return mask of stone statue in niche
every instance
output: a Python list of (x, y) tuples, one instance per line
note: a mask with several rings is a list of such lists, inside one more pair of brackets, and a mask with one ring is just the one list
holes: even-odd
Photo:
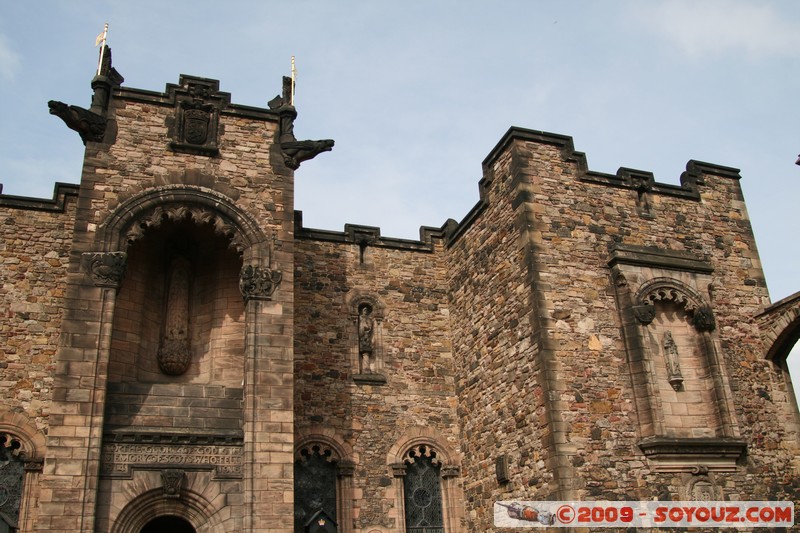
[(667, 331), (664, 335), (663, 347), (668, 375), (668, 381), (674, 390), (679, 391), (682, 387), (683, 379), (680, 368), (677, 346), (671, 332)]
[(358, 311), (358, 337), (359, 355), (361, 362), (361, 374), (371, 373), (371, 362), (374, 352), (374, 320), (372, 316), (372, 307), (368, 304), (364, 303), (359, 306)]
[(191, 362), (189, 327), (189, 307), (190, 301), (191, 265), (188, 259), (177, 254), (173, 259), (169, 268), (164, 315), (164, 328), (157, 357), (158, 365), (162, 372), (168, 375), (176, 376), (185, 373)]

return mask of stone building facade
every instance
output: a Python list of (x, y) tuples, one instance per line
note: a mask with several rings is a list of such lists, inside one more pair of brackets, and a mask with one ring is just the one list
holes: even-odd
[(495, 500), (797, 500), (800, 493), (800, 417), (784, 359), (800, 334), (800, 297), (770, 302), (736, 169), (691, 160), (678, 185), (656, 183), (650, 173), (623, 168), (614, 176), (591, 171), (569, 137), (512, 127), (484, 160), (479, 202), (462, 221), (421, 229), (419, 241), (382, 237), (378, 228), (346, 224), (343, 232), (306, 228), (294, 206), (294, 170), (304, 161), (332, 148), (333, 141), (297, 141), (287, 89), (265, 109), (235, 105), (215, 80), (185, 76), (161, 93), (123, 87), (108, 54), (88, 110), (51, 101), (51, 111), (79, 133), (87, 146), (80, 185), (57, 184), (52, 201), (0, 195), (0, 296), (4, 318), (0, 326), (0, 472), (7, 487), (0, 508), (0, 531), (146, 533), (155, 531), (284, 533), (305, 531), (446, 533), (492, 531)]

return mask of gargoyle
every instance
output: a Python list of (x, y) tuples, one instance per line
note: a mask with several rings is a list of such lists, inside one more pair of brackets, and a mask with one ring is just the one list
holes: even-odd
[(334, 140), (330, 139), (319, 140), (289, 141), (280, 143), (286, 166), (294, 170), (298, 169), (301, 162), (311, 159), (320, 153), (333, 150)]
[(55, 115), (62, 119), (69, 128), (78, 132), (84, 144), (88, 141), (97, 142), (101, 142), (104, 136), (107, 122), (105, 118), (84, 108), (52, 100), (47, 103), (51, 114)]
[(283, 77), (283, 95), (279, 95), (268, 102), (269, 108), (277, 112), (280, 117), (279, 142), (286, 166), (293, 170), (297, 170), (302, 162), (313, 158), (320, 153), (331, 151), (334, 145), (334, 140), (330, 139), (297, 141), (293, 130), (297, 112), (291, 102), (292, 80), (288, 77)]

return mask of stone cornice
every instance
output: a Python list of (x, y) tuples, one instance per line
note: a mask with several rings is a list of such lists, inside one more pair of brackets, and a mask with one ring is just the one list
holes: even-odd
[(651, 462), (654, 470), (662, 472), (694, 472), (699, 470), (712, 471), (735, 471), (737, 463), (746, 453), (747, 445), (744, 440), (731, 437), (690, 438), (660, 437), (656, 436), (643, 439), (637, 444), (642, 452)]
[(715, 270), (708, 262), (688, 252), (663, 249), (652, 247), (625, 245), (616, 245), (611, 251), (608, 264), (611, 268), (618, 264), (625, 264), (638, 266), (704, 273), (710, 274)]

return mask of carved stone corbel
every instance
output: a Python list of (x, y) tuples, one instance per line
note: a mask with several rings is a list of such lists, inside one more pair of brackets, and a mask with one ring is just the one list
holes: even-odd
[(91, 252), (82, 254), (84, 267), (94, 283), (97, 287), (119, 288), (126, 271), (127, 265), (127, 254), (124, 252)]
[(390, 465), (390, 468), (394, 477), (402, 477), (406, 475), (406, 467), (405, 463), (399, 462), (401, 463), (394, 463)]
[(444, 478), (458, 477), (460, 474), (460, 467), (456, 465), (448, 465), (446, 464), (441, 466), (440, 473), (441, 477)]
[(694, 311), (692, 319), (692, 322), (695, 328), (700, 332), (710, 332), (717, 328), (713, 312), (709, 306), (701, 306)]

